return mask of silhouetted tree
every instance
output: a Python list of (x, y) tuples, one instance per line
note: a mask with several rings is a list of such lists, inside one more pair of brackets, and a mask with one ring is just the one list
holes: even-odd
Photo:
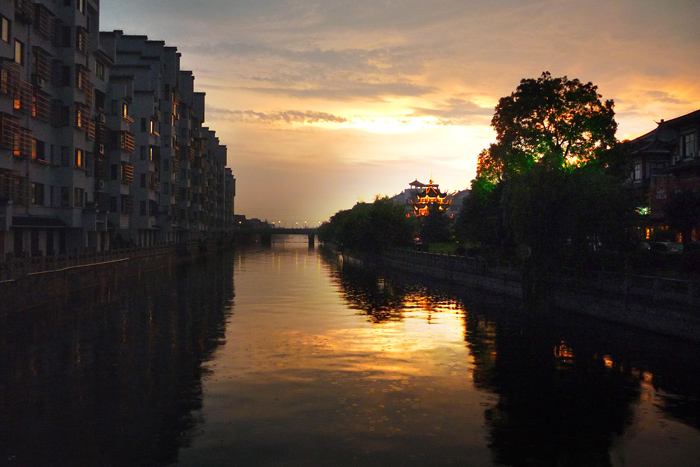
[(497, 142), (479, 155), (478, 174), (495, 182), (519, 173), (524, 173), (537, 163), (544, 164), (552, 169), (581, 167), (595, 162), (602, 162), (603, 157), (616, 143), (615, 134), (617, 125), (614, 119), (613, 100), (601, 102), (596, 86), (591, 83), (584, 84), (577, 79), (569, 80), (566, 76), (554, 79), (549, 72), (545, 72), (537, 79), (523, 79), (514, 93), (499, 100), (491, 124), (497, 134)]
[(566, 245), (597, 244), (601, 241), (621, 238), (631, 205), (622, 185), (622, 175), (625, 171), (624, 152), (616, 146), (613, 101), (601, 101), (595, 85), (565, 78), (554, 78), (547, 71), (537, 79), (524, 79), (511, 95), (500, 99), (491, 123), (497, 134), (497, 141), (479, 155), (476, 178), (472, 182), (472, 194), (465, 200), (459, 223), (462, 234), (469, 240), (504, 246), (513, 241), (526, 258), (525, 264), (526, 282), (531, 277), (536, 282), (551, 275), (561, 263), (560, 254)]
[(368, 252), (377, 252), (390, 247), (409, 246), (412, 236), (412, 229), (403, 207), (386, 197), (378, 198), (372, 203), (357, 203), (352, 209), (340, 211), (331, 217), (330, 221), (322, 225), (318, 235), (323, 241), (334, 242), (346, 249)]
[(451, 220), (446, 216), (445, 212), (438, 209), (436, 205), (430, 205), (428, 215), (424, 217), (420, 230), (420, 238), (424, 243), (445, 242), (449, 242), (451, 239)]

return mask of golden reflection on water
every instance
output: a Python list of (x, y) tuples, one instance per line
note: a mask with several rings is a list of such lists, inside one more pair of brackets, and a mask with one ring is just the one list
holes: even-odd
[[(289, 248), (273, 245), (269, 251), (240, 253), (234, 273), (236, 300), (226, 327), (226, 340), (206, 365), (210, 371), (204, 379), (204, 433), (191, 448), (181, 452), (195, 466), (202, 460), (225, 464), (224, 452), (243, 452), (249, 461), (266, 459), (268, 465), (276, 465), (273, 453), (298, 453), (306, 466), (327, 464), (323, 452), (334, 452), (333, 462), (345, 465), (387, 465), (400, 458), (412, 465), (444, 464), (511, 465), (527, 456), (546, 461), (552, 449), (562, 456), (585, 455), (587, 465), (638, 465), (629, 462), (651, 454), (647, 446), (658, 446), (647, 439), (667, 426), (651, 371), (635, 369), (615, 352), (545, 332), (546, 327), (497, 322), (466, 309), (461, 302), (418, 287), (403, 288), (399, 283), (375, 277), (347, 277), (323, 262), (317, 252), (301, 247)], [(691, 447), (698, 434), (673, 422), (673, 430)], [(637, 437), (633, 429), (620, 436), (630, 424), (644, 435)], [(695, 454), (691, 449), (678, 455), (687, 458)], [(563, 426), (576, 435), (564, 435)], [(578, 439), (586, 438), (583, 449)]]

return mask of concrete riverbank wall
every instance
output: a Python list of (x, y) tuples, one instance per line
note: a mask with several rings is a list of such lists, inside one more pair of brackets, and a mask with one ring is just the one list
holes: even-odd
[[(700, 341), (700, 284), (691, 280), (681, 280), (660, 277), (598, 272), (586, 274), (570, 272), (549, 283), (544, 291), (543, 306), (555, 308), (563, 312), (572, 312), (668, 335)], [(489, 264), (484, 259), (399, 250), (383, 252), (380, 257), (373, 259), (377, 264), (418, 275), (446, 281), (457, 285), (523, 299), (522, 277), (518, 269), (509, 265)]]
[(179, 244), (164, 245), (146, 248), (123, 249), (111, 251), (47, 257), (27, 258), (18, 258), (0, 263), (0, 315), (14, 313), (47, 303), (69, 301), (72, 294), (92, 289), (96, 302), (103, 302), (122, 281), (128, 278), (146, 278), (151, 271), (172, 267), (202, 255), (215, 253), (223, 246), (214, 241), (195, 241)]

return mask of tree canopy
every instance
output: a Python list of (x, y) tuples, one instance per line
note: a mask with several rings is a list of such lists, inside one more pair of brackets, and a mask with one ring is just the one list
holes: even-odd
[(410, 244), (412, 236), (412, 228), (406, 216), (404, 208), (386, 197), (378, 198), (372, 203), (357, 203), (352, 209), (340, 211), (330, 218), (329, 222), (322, 224), (319, 230), (319, 237), (324, 241), (333, 242), (344, 248), (357, 251), (372, 252), (380, 251), (389, 247), (405, 246)]
[(543, 163), (552, 168), (576, 168), (595, 162), (603, 162), (603, 155), (616, 144), (615, 134), (617, 125), (614, 119), (613, 100), (602, 102), (596, 86), (591, 83), (583, 83), (577, 79), (569, 80), (566, 76), (554, 79), (549, 72), (545, 72), (537, 79), (522, 79), (515, 92), (499, 100), (491, 124), (497, 134), (497, 141), (479, 155), (477, 176), (492, 183), (526, 171), (537, 163)]
[(633, 202), (624, 187), (625, 167), (625, 148), (615, 139), (616, 127), (612, 100), (602, 101), (595, 85), (566, 77), (555, 78), (545, 71), (538, 79), (523, 79), (512, 94), (500, 99), (491, 122), (497, 136), (496, 142), (480, 153), (470, 196), (465, 199), (458, 223), (463, 240), (485, 246), (509, 258), (520, 255), (529, 277), (540, 278), (553, 274), (568, 258), (604, 244), (615, 248), (624, 241), (626, 227), (632, 213)]

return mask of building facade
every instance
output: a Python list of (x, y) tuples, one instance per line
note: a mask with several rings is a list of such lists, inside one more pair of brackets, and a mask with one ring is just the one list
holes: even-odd
[[(654, 130), (631, 141), (631, 163), (630, 184), (643, 205), (640, 210), (647, 215), (648, 220), (645, 235), (648, 239), (655, 230), (663, 230), (667, 229), (667, 204), (674, 195), (686, 191), (692, 191), (700, 196), (700, 154), (698, 144), (698, 137), (700, 133), (700, 109), (691, 113), (669, 120), (661, 120)], [(692, 235), (691, 241), (698, 241), (700, 219)]]
[(223, 235), (233, 228), (235, 181), (231, 170), (226, 168), (227, 151), (210, 128), (203, 127), (205, 94), (194, 90), (194, 74), (180, 69), (180, 55), (177, 49), (143, 36), (124, 35), (121, 31), (99, 32), (99, 0), (1, 0), (0, 9), (0, 259), (12, 255), (45, 255), (104, 250), (125, 244), (143, 246)]

